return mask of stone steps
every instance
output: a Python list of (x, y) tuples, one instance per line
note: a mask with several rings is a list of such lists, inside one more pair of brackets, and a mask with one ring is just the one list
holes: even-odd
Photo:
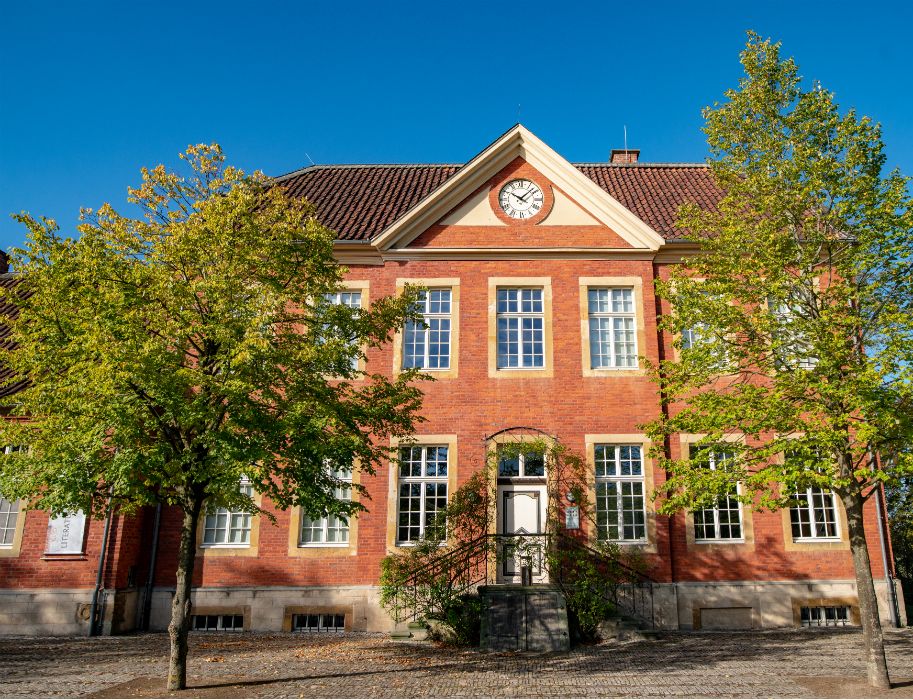
[(419, 622), (410, 622), (406, 624), (401, 623), (397, 625), (395, 629), (389, 633), (390, 639), (396, 641), (424, 641), (428, 639), (428, 628), (426, 624)]

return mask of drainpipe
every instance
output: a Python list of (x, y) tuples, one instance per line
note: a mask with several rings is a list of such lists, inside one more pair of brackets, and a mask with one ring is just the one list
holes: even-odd
[(156, 507), (153, 529), (151, 550), (147, 580), (145, 586), (143, 602), (143, 608), (141, 612), (141, 618), (139, 627), (143, 631), (148, 631), (150, 626), (151, 606), (151, 597), (153, 588), (159, 538), (162, 505), (160, 501)]
[(102, 543), (98, 563), (95, 587), (93, 592), (90, 610), (88, 635), (89, 637), (96, 636), (97, 632), (97, 628), (96, 617), (98, 609), (98, 599), (102, 584), (103, 572), (110, 527), (112, 512), (111, 504), (113, 491), (112, 487), (108, 500)]
[[(883, 567), (887, 588), (891, 626), (900, 628), (898, 603), (892, 574), (893, 568), (893, 562), (889, 562), (889, 557), (887, 547), (888, 534), (886, 529), (888, 520), (886, 508), (886, 503), (884, 499), (883, 484), (879, 483), (875, 487), (876, 506), (878, 523), (879, 540)], [(870, 448), (869, 453), (870, 460), (874, 468), (878, 470), (878, 457)]]
[(879, 538), (883, 566), (887, 588), (891, 625), (896, 628), (900, 627), (898, 605), (892, 574), (892, 569), (889, 565), (889, 560), (886, 542), (886, 531), (887, 515), (883, 498), (883, 485), (879, 483), (876, 487), (876, 507), (878, 512)]

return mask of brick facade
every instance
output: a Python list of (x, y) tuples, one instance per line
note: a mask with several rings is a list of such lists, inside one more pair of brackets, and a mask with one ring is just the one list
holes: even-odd
[[(666, 276), (677, 257), (661, 239), (652, 250), (627, 231), (622, 215), (612, 221), (587, 207), (589, 193), (573, 191), (573, 177), (558, 183), (539, 158), (518, 155), (493, 170), (466, 179), (465, 194), (428, 225), (385, 248), (378, 235), (355, 256), (342, 250), (339, 258), (348, 265), (347, 279), (366, 289), (371, 300), (396, 293), (403, 280), (447, 280), (458, 292), (458, 356), (452, 356), (450, 374), (424, 386), (422, 436), (455, 436), (455, 484), (462, 484), (486, 461), (486, 437), (515, 425), (540, 429), (583, 455), (588, 452), (587, 436), (641, 434), (638, 426), (658, 416), (658, 392), (641, 369), (591, 371), (585, 360), (585, 279), (637, 280), (637, 354), (654, 359), (672, 356), (672, 338), (658, 333), (656, 318), (667, 309), (654, 296), (653, 279)], [(288, 629), (288, 610), (344, 611), (349, 629), (383, 629), (391, 624), (376, 605), (380, 561), (392, 548), (390, 523), (396, 520), (396, 474), (383, 464), (375, 474), (358, 477), (371, 496), (348, 546), (296, 550), (296, 533), (290, 531), (293, 513), (276, 511), (276, 523), (254, 517), (255, 550), (202, 549), (195, 574), (196, 603), (210, 611), (244, 614), (247, 629)], [(792, 543), (786, 513), (748, 513), (742, 515), (752, 531), (742, 544), (695, 544), (686, 515), (656, 516), (645, 551), (664, 611), (663, 624), (669, 627), (700, 627), (700, 610), (749, 609), (753, 627), (795, 624), (792, 606), (801, 600), (854, 599), (853, 569), (846, 537), (824, 545)], [(42, 631), (73, 632), (83, 629), (76, 610), (92, 594), (101, 546), (102, 522), (89, 522), (83, 555), (44, 555), (47, 514), (29, 511), (24, 517), (21, 551), (17, 557), (0, 558), (0, 631), (15, 631), (18, 622)], [(492, 279), (504, 287), (519, 278), (545, 280), (550, 293), (547, 365), (542, 371), (498, 370), (494, 365)], [(109, 629), (130, 629), (139, 602), (148, 571), (153, 511), (113, 519), (102, 587), (109, 592), (122, 592), (121, 612), (108, 612), (108, 619), (122, 618)], [(180, 518), (175, 509), (163, 509), (152, 602), (152, 627), (167, 625), (169, 597), (173, 589)], [(546, 192), (543, 210), (530, 220), (509, 219), (499, 208), (497, 194), (504, 183), (520, 176), (533, 181)], [(62, 622), (39, 626), (33, 604), (9, 613), (2, 600), (23, 593), (54, 598)], [(869, 501), (865, 515), (874, 575), (883, 596), (885, 589), (875, 502)], [(389, 345), (368, 351), (368, 371), (393, 374), (402, 354)], [(452, 222), (472, 197), (491, 211), (463, 217), (471, 223)], [(548, 221), (559, 197), (564, 207), (560, 226)], [(655, 487), (665, 479), (644, 457)], [(687, 443), (673, 439), (669, 447), (676, 457)], [(496, 159), (489, 148), (478, 160)], [(435, 192), (444, 191), (452, 180), (436, 186)]]

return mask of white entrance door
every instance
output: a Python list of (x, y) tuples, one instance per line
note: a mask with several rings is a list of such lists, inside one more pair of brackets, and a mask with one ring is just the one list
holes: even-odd
[(546, 485), (523, 485), (517, 484), (498, 487), (499, 533), (502, 537), (499, 554), (498, 579), (503, 582), (521, 583), (521, 567), (530, 566), (533, 582), (544, 582), (546, 578), (544, 562), (545, 546), (544, 536), (546, 512)]

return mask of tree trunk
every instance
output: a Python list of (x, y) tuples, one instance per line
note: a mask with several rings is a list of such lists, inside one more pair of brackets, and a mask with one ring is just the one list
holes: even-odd
[(846, 493), (840, 495), (846, 511), (850, 544), (856, 580), (860, 615), (863, 632), (863, 643), (869, 684), (878, 689), (890, 689), (890, 682), (886, 662), (882, 629), (879, 614), (866, 539), (863, 518), (863, 500), (860, 494)]
[(191, 621), (191, 590), (196, 554), (198, 523), (201, 510), (201, 503), (195, 502), (191, 510), (184, 510), (176, 575), (176, 590), (172, 603), (172, 617), (168, 628), (170, 639), (170, 658), (167, 685), (168, 690), (184, 690), (186, 686), (186, 667), (188, 647), (188, 637)]

